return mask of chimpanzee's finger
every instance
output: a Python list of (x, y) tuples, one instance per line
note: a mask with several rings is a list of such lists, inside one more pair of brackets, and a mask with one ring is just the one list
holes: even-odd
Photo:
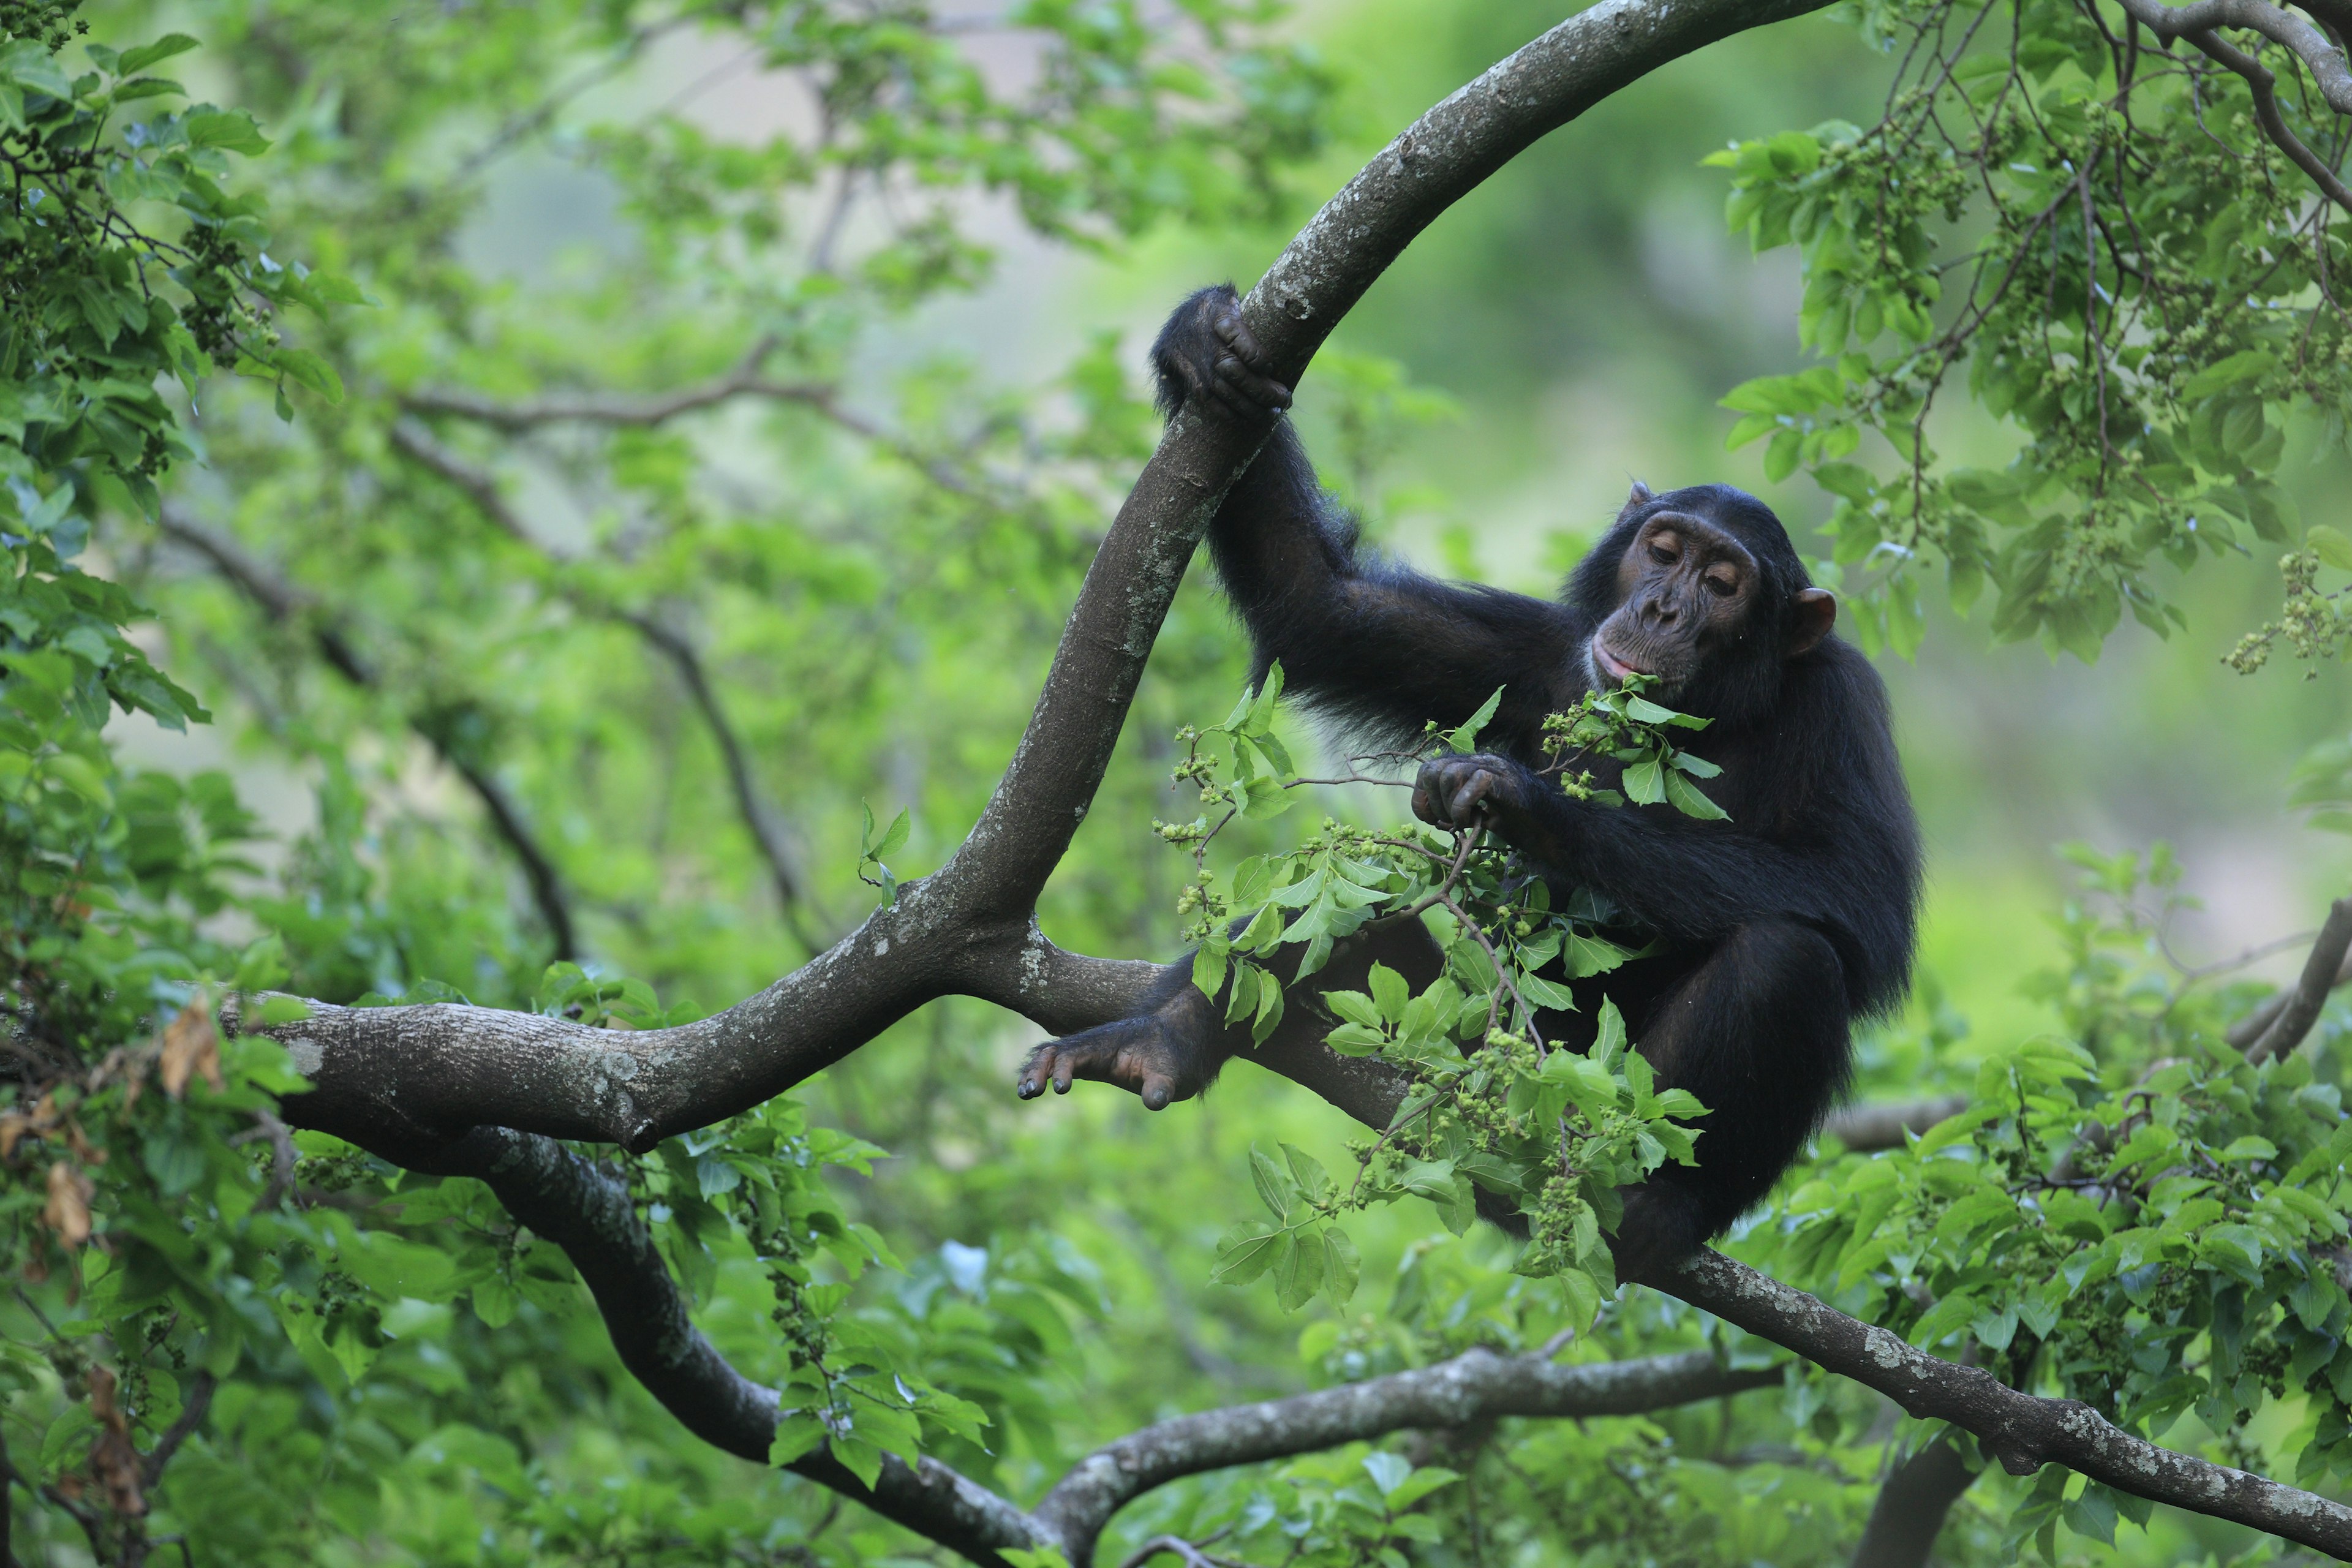
[(1474, 824), (1482, 806), (1491, 794), (1496, 781), (1493, 773), (1482, 769), (1475, 772), (1453, 796), (1449, 806), (1454, 825), (1466, 827)]
[(1254, 412), (1286, 409), (1293, 402), (1291, 390), (1284, 384), (1260, 374), (1238, 356), (1231, 353), (1218, 356), (1214, 367), (1218, 381), (1224, 387), (1245, 401)]
[(1147, 1071), (1142, 1079), (1140, 1097), (1147, 1110), (1156, 1111), (1162, 1110), (1175, 1099), (1175, 1086), (1173, 1079), (1164, 1075)]

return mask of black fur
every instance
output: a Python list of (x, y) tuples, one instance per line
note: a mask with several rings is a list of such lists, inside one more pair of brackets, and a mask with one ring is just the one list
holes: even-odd
[[(1290, 692), (1361, 740), (1403, 743), (1418, 739), (1428, 721), (1458, 725), (1499, 686), (1505, 698), (1483, 742), (1517, 806), (1495, 823), (1532, 860), (1615, 901), (1632, 936), (1656, 943), (1654, 955), (1579, 984), (1580, 1013), (1546, 1017), (1547, 1037), (1589, 1040), (1600, 996), (1612, 997), (1663, 1083), (1687, 1088), (1707, 1105), (1696, 1168), (1668, 1166), (1630, 1199), (1619, 1243), (1620, 1270), (1633, 1276), (1697, 1247), (1768, 1194), (1845, 1086), (1851, 1065), (1850, 1020), (1891, 1010), (1907, 989), (1921, 872), (1916, 827), (1894, 745), (1884, 685), (1857, 650), (1833, 635), (1789, 658), (1793, 598), (1811, 584), (1781, 524), (1761, 501), (1726, 486), (1702, 486), (1653, 497), (1642, 489), (1570, 578), (1559, 603), (1430, 579), (1363, 548), (1354, 522), (1324, 494), (1292, 426), (1283, 420), (1224, 503), (1209, 533), (1213, 563), (1254, 641), (1256, 674), (1278, 658)], [(1575, 802), (1536, 775), (1542, 718), (1571, 704), (1593, 679), (1586, 643), (1619, 604), (1620, 566), (1645, 521), (1666, 510), (1699, 518), (1733, 535), (1754, 557), (1759, 587), (1734, 638), (1716, 648), (1673, 704), (1715, 720), (1689, 748), (1725, 769), (1705, 787), (1732, 820), (1700, 823), (1664, 806), (1607, 808)], [(1138, 1087), (1153, 1106), (1201, 1091), (1235, 1046), (1177, 964), (1136, 1016), (1041, 1048), (1022, 1079), (1024, 1095), (1089, 1076)], [(1207, 289), (1180, 306), (1154, 348), (1162, 407), (1172, 415), (1189, 395), (1223, 417), (1271, 417), (1288, 392), (1259, 378), (1229, 289)]]

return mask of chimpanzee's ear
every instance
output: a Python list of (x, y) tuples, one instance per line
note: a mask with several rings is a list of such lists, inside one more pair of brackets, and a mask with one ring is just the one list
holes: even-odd
[(1790, 603), (1790, 631), (1786, 657), (1796, 658), (1810, 651), (1831, 633), (1836, 617), (1837, 601), (1832, 592), (1810, 586), (1795, 594)]
[(1618, 520), (1622, 521), (1650, 503), (1654, 499), (1654, 494), (1646, 484), (1637, 479), (1633, 481), (1629, 499), (1621, 510)]

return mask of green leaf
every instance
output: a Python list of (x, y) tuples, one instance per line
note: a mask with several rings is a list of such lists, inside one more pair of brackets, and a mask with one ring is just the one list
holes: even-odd
[(830, 1450), (834, 1458), (854, 1475), (864, 1485), (871, 1490), (878, 1479), (882, 1466), (882, 1451), (876, 1445), (856, 1437), (835, 1435), (830, 1438)]
[(1663, 803), (1666, 798), (1664, 771), (1658, 761), (1654, 758), (1624, 768), (1620, 784), (1627, 798), (1635, 804), (1647, 805)]
[(1323, 1289), (1327, 1254), (1320, 1226), (1309, 1225), (1297, 1232), (1294, 1245), (1281, 1251), (1275, 1260), (1273, 1268), (1277, 1303), (1286, 1310), (1297, 1310)]
[(903, 808), (894, 817), (879, 843), (875, 846), (871, 858), (878, 860), (885, 858), (905, 845), (911, 832), (910, 808)]
[(1466, 754), (1475, 752), (1479, 736), (1497, 710), (1506, 688), (1498, 687), (1465, 724), (1449, 732), (1445, 738), (1445, 744), (1454, 752)]
[(293, 380), (326, 399), (331, 404), (341, 405), (344, 396), (344, 387), (339, 374), (328, 362), (317, 354), (300, 349), (279, 349), (272, 355), (271, 363)]
[(1293, 1244), (1291, 1232), (1278, 1223), (1244, 1221), (1230, 1228), (1220, 1240), (1212, 1271), (1212, 1281), (1239, 1288), (1252, 1282), (1274, 1265), (1283, 1249)]
[(2231, 354), (2201, 370), (2182, 384), (2180, 395), (2185, 401), (2200, 400), (2236, 384), (2261, 376), (2276, 366), (2276, 356), (2267, 350), (2252, 349)]
[(1279, 1145), (1298, 1190), (1309, 1204), (1322, 1204), (1329, 1198), (1332, 1189), (1330, 1178), (1322, 1164), (1305, 1152), (1285, 1142)]
[(779, 1423), (771, 1445), (769, 1462), (776, 1467), (788, 1465), (812, 1452), (827, 1439), (827, 1429), (814, 1415), (803, 1411), (786, 1412)]
[(1699, 820), (1718, 821), (1728, 820), (1728, 815), (1698, 789), (1680, 770), (1670, 770), (1662, 774), (1665, 796), (1683, 815)]
[(2352, 570), (2352, 537), (2329, 525), (2312, 525), (2305, 532), (2305, 545), (2326, 565), (2341, 570)]
[(246, 111), (203, 109), (190, 112), (182, 122), (192, 145), (201, 148), (217, 148), (247, 155), (258, 155), (272, 144), (262, 135), (253, 117)]
[(1402, 974), (1382, 963), (1376, 963), (1370, 966), (1368, 980), (1371, 996), (1383, 1020), (1393, 1023), (1401, 1019), (1410, 997), (1410, 984)]
[(264, 999), (255, 1016), (260, 1027), (268, 1028), (301, 1021), (313, 1016), (309, 1003), (301, 998), (284, 994), (272, 994)]
[(1289, 1173), (1254, 1145), (1250, 1156), (1253, 1179), (1261, 1200), (1276, 1218), (1286, 1218), (1300, 1202), (1301, 1194), (1298, 1183)]
[(1343, 990), (1334, 990), (1324, 993), (1324, 1000), (1333, 1013), (1345, 1021), (1377, 1031), (1383, 1021), (1381, 1011), (1371, 996), (1360, 993)]
[(1358, 1288), (1360, 1273), (1360, 1259), (1350, 1237), (1337, 1225), (1327, 1224), (1321, 1227), (1324, 1250), (1324, 1290), (1334, 1308), (1345, 1309)]
[(185, 34), (171, 33), (147, 45), (132, 48), (123, 53), (114, 65), (118, 75), (129, 77), (163, 60), (200, 47), (198, 40)]

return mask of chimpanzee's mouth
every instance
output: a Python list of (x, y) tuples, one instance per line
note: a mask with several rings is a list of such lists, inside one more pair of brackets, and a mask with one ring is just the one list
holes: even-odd
[(1590, 647), (1593, 662), (1599, 673), (1612, 683), (1621, 683), (1628, 675), (1651, 673), (1616, 656), (1597, 633), (1591, 641)]

